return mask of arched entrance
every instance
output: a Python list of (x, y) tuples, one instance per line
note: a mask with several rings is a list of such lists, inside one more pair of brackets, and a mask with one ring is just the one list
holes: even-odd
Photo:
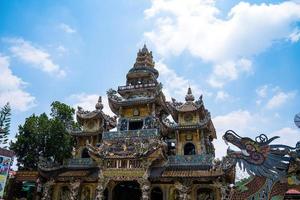
[(90, 158), (90, 156), (88, 152), (88, 149), (86, 148), (84, 148), (81, 153), (81, 158)]
[(140, 200), (142, 195), (141, 191), (140, 186), (136, 181), (123, 181), (125, 182), (121, 182), (116, 185), (113, 190), (113, 200)]
[(163, 194), (162, 190), (158, 187), (154, 187), (151, 191), (151, 200), (163, 200)]
[(194, 144), (189, 142), (190, 143), (186, 143), (184, 147), (184, 155), (195, 155), (196, 153), (195, 149), (195, 145)]

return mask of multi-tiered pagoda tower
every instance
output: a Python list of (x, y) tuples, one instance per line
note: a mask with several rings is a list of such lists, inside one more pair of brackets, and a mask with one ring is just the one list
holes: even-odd
[(74, 199), (90, 200), (94, 199), (119, 200), (196, 200), (221, 199), (221, 186), (226, 186), (234, 181), (234, 167), (229, 168), (214, 159), (214, 147), (212, 142), (217, 136), (209, 113), (204, 107), (202, 96), (196, 101), (189, 87), (184, 103), (178, 102), (173, 98), (171, 103), (166, 100), (162, 90), (162, 85), (157, 79), (159, 75), (152, 57), (152, 53), (144, 46), (137, 54), (136, 62), (126, 75), (126, 86), (119, 86), (117, 90), (110, 89), (107, 93), (110, 108), (116, 116), (111, 117), (102, 112), (103, 106), (100, 97), (95, 110), (90, 112), (79, 108), (77, 112), (77, 119), (82, 129), (71, 132), (77, 142), (73, 158), (65, 161), (64, 165), (58, 165), (47, 163), (40, 165), (40, 172), (46, 182), (44, 189), (44, 199), (53, 199), (57, 200)]

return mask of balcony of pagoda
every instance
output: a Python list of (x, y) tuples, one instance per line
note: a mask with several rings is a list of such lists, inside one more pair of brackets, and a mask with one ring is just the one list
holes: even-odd
[(101, 132), (101, 130), (88, 131), (78, 130), (74, 130), (70, 131), (70, 133), (71, 135), (76, 137), (81, 136), (95, 136), (100, 134)]
[(214, 166), (213, 165), (214, 156), (210, 154), (202, 154), (198, 155), (176, 155), (168, 156), (168, 166), (173, 167), (190, 167), (192, 166), (201, 169), (205, 170), (210, 169)]
[(66, 159), (63, 164), (64, 167), (69, 168), (92, 168), (97, 166), (96, 162), (91, 158), (72, 158), (70, 159)]
[(143, 89), (154, 88), (158, 85), (155, 83), (145, 83), (145, 84), (129, 85), (123, 86), (119, 86), (118, 88), (118, 92), (121, 92), (128, 91), (136, 89)]
[(122, 139), (131, 138), (135, 138), (133, 137), (142, 138), (159, 138), (160, 134), (159, 135), (158, 129), (142, 129), (138, 130), (134, 130), (118, 131), (104, 132), (101, 139), (106, 140)]

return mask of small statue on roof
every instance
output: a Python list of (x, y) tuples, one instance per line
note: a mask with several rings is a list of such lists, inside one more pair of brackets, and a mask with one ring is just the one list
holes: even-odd
[(97, 104), (95, 106), (96, 110), (102, 110), (103, 109), (102, 98), (103, 97), (99, 96)]

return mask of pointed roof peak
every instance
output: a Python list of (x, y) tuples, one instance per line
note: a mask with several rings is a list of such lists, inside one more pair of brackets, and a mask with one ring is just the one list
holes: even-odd
[(155, 64), (153, 60), (152, 51), (149, 51), (145, 43), (143, 47), (143, 48), (138, 50), (136, 61), (134, 65), (134, 67), (142, 67), (146, 66), (150, 67), (154, 67)]
[(192, 91), (190, 87), (188, 87), (188, 89), (185, 99), (187, 101), (194, 101), (195, 99), (193, 93), (192, 95)]
[(148, 53), (149, 52), (145, 43), (144, 44), (142, 50), (143, 53)]

